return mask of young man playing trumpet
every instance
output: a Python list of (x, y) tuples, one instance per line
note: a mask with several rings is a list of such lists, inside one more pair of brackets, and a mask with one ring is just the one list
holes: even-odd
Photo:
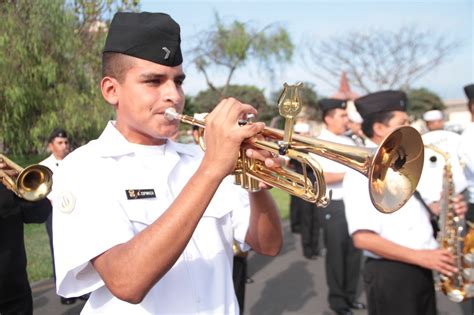
[[(54, 209), (54, 242), (58, 293), (65, 296), (78, 296), (92, 291), (83, 313), (119, 314), (175, 314), (179, 313), (238, 314), (239, 310), (232, 283), (232, 243), (235, 238), (246, 251), (250, 248), (261, 254), (276, 255), (282, 246), (282, 234), (278, 210), (269, 192), (265, 189), (248, 194), (228, 181), (228, 176), (233, 170), (243, 141), (258, 134), (264, 127), (261, 122), (239, 126), (238, 120), (248, 113), (257, 114), (255, 109), (232, 98), (222, 100), (206, 118), (205, 153), (194, 145), (183, 145), (167, 140), (178, 131), (178, 121), (167, 121), (163, 113), (168, 107), (182, 113), (184, 105), (183, 83), (185, 78), (182, 65), (179, 25), (166, 13), (139, 13), (116, 13), (111, 24), (103, 53), (103, 76), (101, 88), (104, 99), (115, 108), (116, 121), (110, 122), (99, 138), (69, 154), (55, 174), (53, 191)], [(248, 149), (247, 154), (264, 161), (270, 166), (279, 164), (265, 152)]]

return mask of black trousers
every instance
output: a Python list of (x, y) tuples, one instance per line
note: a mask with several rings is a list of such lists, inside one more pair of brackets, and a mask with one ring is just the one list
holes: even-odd
[(305, 201), (300, 198), (292, 195), (290, 197), (290, 207), (289, 211), (291, 232), (294, 233), (300, 233), (301, 231), (301, 203)]
[(320, 215), (318, 210), (313, 203), (307, 202), (301, 199), (300, 208), (300, 215), (301, 237), (303, 253), (305, 257), (311, 258), (311, 256), (315, 256), (319, 255), (319, 244), (320, 222), (319, 217)]
[(389, 260), (368, 258), (365, 264), (363, 276), (366, 291), (369, 315), (427, 315), (436, 314), (436, 301), (432, 271), (418, 266)]
[(238, 302), (240, 310), (240, 314), (243, 314), (244, 310), (245, 296), (245, 290), (247, 274), (247, 256), (234, 256), (233, 263), (233, 280), (234, 288)]
[(474, 223), (474, 205), (473, 203), (469, 203), (468, 206), (468, 210), (465, 217), (466, 220), (471, 222)]
[(325, 208), (318, 208), (321, 213), (324, 241), (326, 248), (326, 260), (325, 264), (327, 284), (329, 289), (328, 300), (331, 309), (336, 311), (345, 309), (349, 309), (349, 303), (355, 301), (358, 281), (359, 280), (361, 263), (361, 251), (354, 247), (351, 236), (349, 235), (345, 213), (344, 204), (342, 200), (334, 200)]
[(52, 212), (48, 217), (45, 223), (46, 228), (49, 239), (50, 249), (52, 261), (53, 275), (53, 277), (56, 283), (55, 267), (54, 256), (53, 241), (53, 237), (52, 218)]
[(30, 290), (29, 293), (14, 300), (4, 303), (0, 303), (0, 315), (33, 315), (33, 308), (32, 295)]

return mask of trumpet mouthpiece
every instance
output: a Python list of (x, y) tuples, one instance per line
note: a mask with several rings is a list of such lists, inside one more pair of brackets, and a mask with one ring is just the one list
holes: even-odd
[(173, 108), (170, 108), (166, 109), (164, 114), (165, 118), (169, 121), (171, 121), (175, 120), (180, 119), (180, 114), (176, 112), (177, 111)]

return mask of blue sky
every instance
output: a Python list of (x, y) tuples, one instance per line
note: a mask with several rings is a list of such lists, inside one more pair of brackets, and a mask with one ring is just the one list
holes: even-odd
[[(412, 87), (426, 87), (439, 95), (444, 99), (464, 99), (463, 86), (474, 81), (474, 0), (422, 0), (414, 1), (392, 0), (363, 1), (359, 0), (329, 1), (317, 0), (295, 1), (241, 0), (237, 1), (221, 0), (210, 1), (188, 0), (141, 0), (141, 11), (162, 12), (170, 14), (181, 26), (183, 46), (185, 52), (194, 36), (200, 32), (208, 29), (214, 22), (214, 11), (218, 12), (223, 21), (231, 22), (235, 20), (252, 23), (254, 27), (261, 28), (272, 23), (278, 23), (289, 31), (297, 49), (303, 49), (303, 42), (310, 40), (322, 40), (343, 35), (350, 31), (366, 31), (372, 29), (397, 30), (404, 25), (414, 25), (424, 30), (430, 30), (461, 42), (461, 46), (439, 67), (414, 83)], [(271, 80), (251, 66), (239, 70), (231, 83), (254, 85), (264, 89), (266, 95), (275, 90), (279, 90), (284, 82), (293, 83), (300, 81), (313, 82), (316, 86), (317, 92), (323, 95), (332, 95), (335, 89), (307, 72), (296, 51), (293, 64), (288, 66)], [(184, 69), (187, 75), (184, 87), (188, 94), (193, 95), (206, 88), (203, 77), (188, 63), (185, 55)], [(221, 72), (212, 74), (220, 85), (224, 83)], [(353, 87), (354, 92), (363, 93)], [(340, 78), (333, 78), (337, 83)]]

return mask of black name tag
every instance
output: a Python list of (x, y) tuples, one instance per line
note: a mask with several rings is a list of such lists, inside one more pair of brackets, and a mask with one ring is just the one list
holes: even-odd
[(135, 199), (139, 199), (156, 198), (156, 197), (154, 189), (127, 189), (126, 191), (127, 199), (130, 200)]

